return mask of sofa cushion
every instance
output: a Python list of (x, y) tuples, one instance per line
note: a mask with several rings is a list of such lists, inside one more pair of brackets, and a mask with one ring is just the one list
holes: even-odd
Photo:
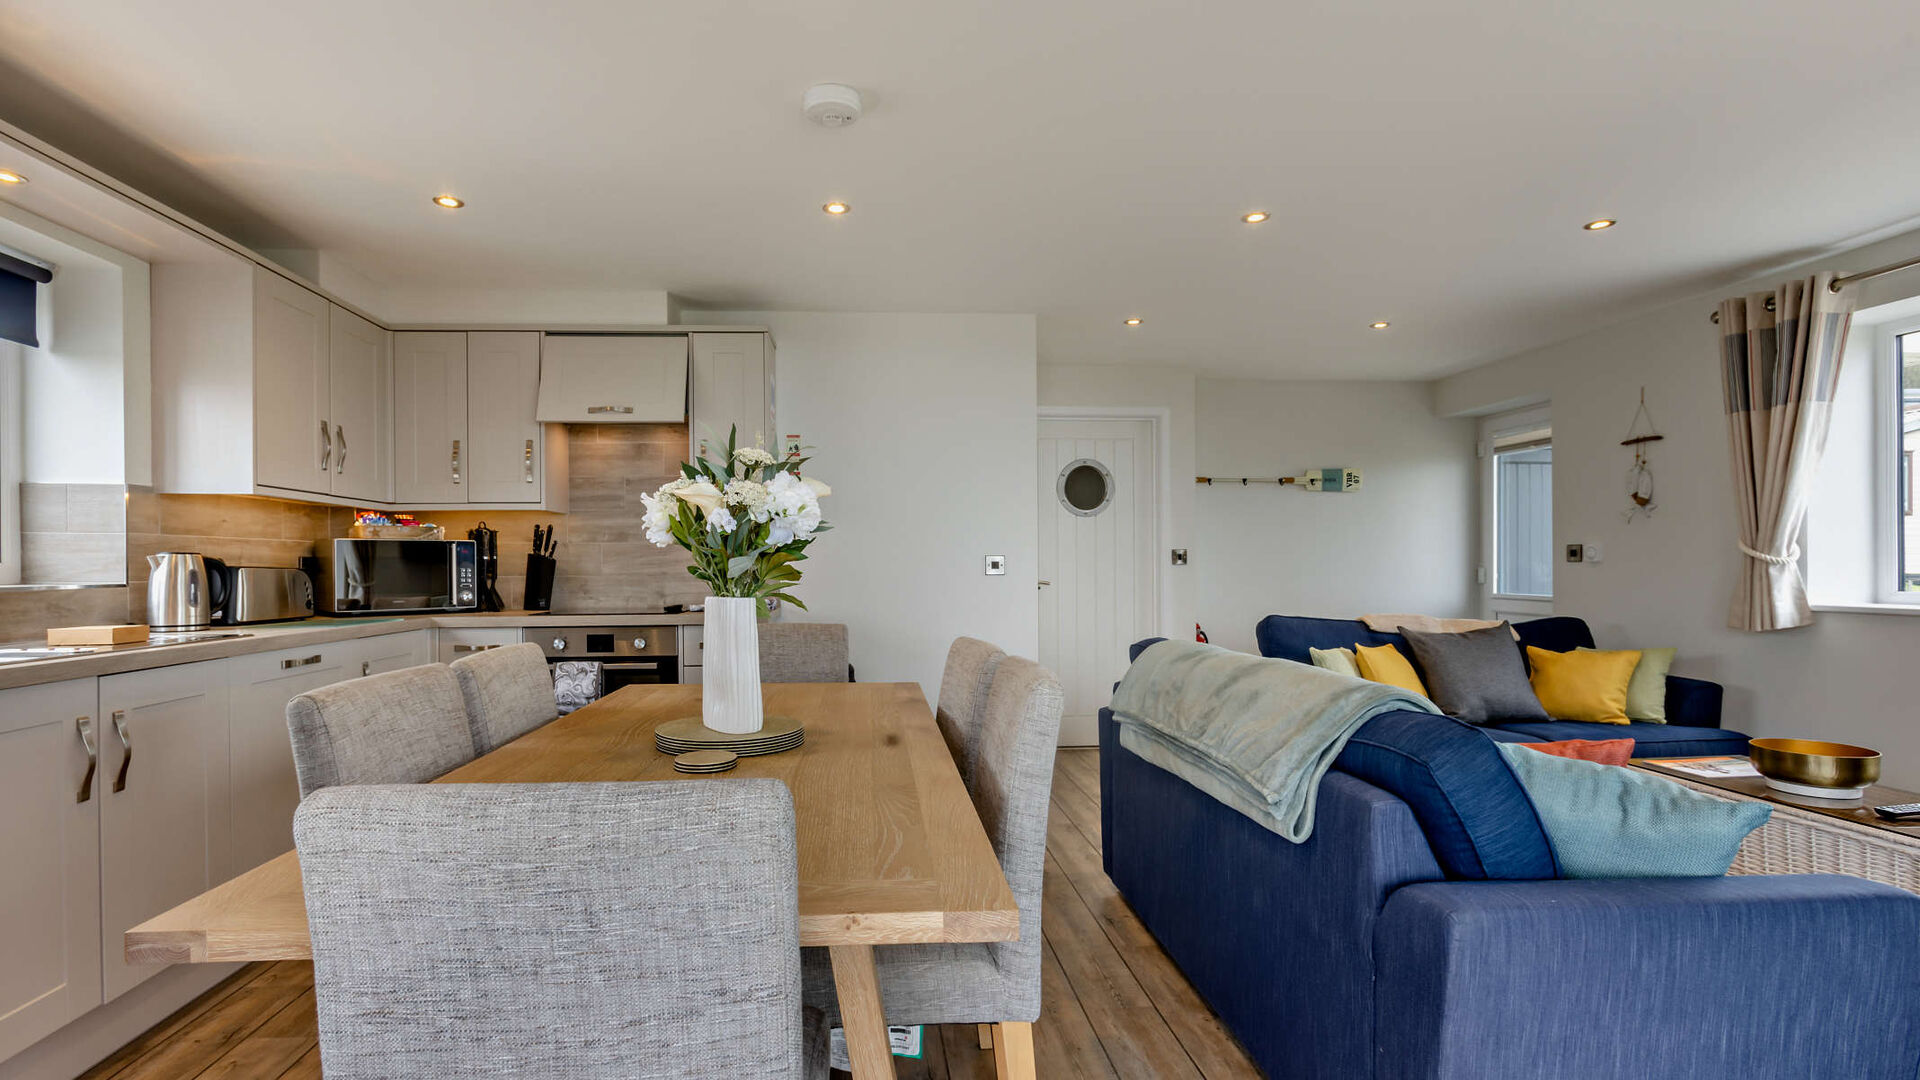
[(1609, 740), (1569, 740), (1553, 742), (1522, 743), (1518, 742), (1511, 744), (1555, 756), (1616, 766), (1626, 766), (1632, 757), (1634, 748), (1633, 740), (1624, 738)]
[(1636, 757), (1678, 757), (1746, 754), (1749, 737), (1742, 733), (1715, 728), (1635, 722), (1622, 725), (1566, 721), (1503, 724), (1484, 728), (1488, 735), (1499, 741), (1558, 741), (1570, 739), (1598, 739), (1634, 738)]
[(1402, 632), (1423, 670), (1429, 697), (1447, 714), (1475, 724), (1497, 719), (1514, 721), (1550, 719), (1529, 683), (1526, 668), (1509, 625), (1503, 622), (1494, 627), (1464, 632), (1430, 633), (1404, 628)]
[(1550, 616), (1514, 624), (1513, 629), (1523, 652), (1529, 646), (1541, 648), (1552, 652), (1566, 652), (1581, 648), (1592, 648), (1596, 645), (1591, 630), (1582, 619), (1571, 616)]
[(1603, 651), (1584, 649), (1558, 653), (1529, 646), (1527, 650), (1533, 688), (1544, 708), (1553, 718), (1624, 725), (1630, 721), (1625, 712), (1628, 687), (1640, 657), (1638, 651)]
[(1408, 804), (1427, 838), (1437, 861), (1451, 879), (1532, 880), (1554, 878), (1557, 872), (1551, 848), (1534, 807), (1494, 743), (1482, 730), (1458, 720), (1425, 713), (1398, 711), (1372, 718), (1354, 733), (1335, 762), (1335, 768), (1385, 790)]
[(1357, 645), (1393, 644), (1410, 654), (1401, 635), (1374, 631), (1358, 620), (1317, 618), (1297, 616), (1269, 615), (1256, 626), (1256, 639), (1261, 655), (1271, 658), (1289, 659), (1302, 663), (1311, 663), (1310, 648), (1351, 648)]
[(1392, 645), (1360, 646), (1354, 649), (1356, 664), (1360, 677), (1371, 682), (1387, 685), (1426, 697), (1428, 692), (1416, 668), (1403, 649)]

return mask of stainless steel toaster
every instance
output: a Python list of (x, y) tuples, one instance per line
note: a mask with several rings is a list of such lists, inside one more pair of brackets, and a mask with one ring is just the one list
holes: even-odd
[(223, 622), (230, 625), (306, 618), (315, 614), (315, 595), (312, 577), (305, 571), (293, 568), (242, 566), (228, 566)]

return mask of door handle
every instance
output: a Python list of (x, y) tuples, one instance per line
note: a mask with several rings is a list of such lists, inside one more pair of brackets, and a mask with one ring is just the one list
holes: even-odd
[(455, 438), (452, 442), (451, 465), (452, 483), (457, 484), (461, 483), (461, 441)]
[(587, 413), (591, 415), (596, 414), (633, 414), (634, 408), (629, 405), (598, 405), (588, 407)]
[(336, 473), (343, 474), (345, 462), (347, 458), (347, 440), (345, 439), (343, 426), (335, 424), (335, 428), (338, 451), (336, 461)]
[(76, 798), (77, 802), (85, 802), (90, 800), (93, 780), (96, 772), (98, 757), (97, 746), (93, 738), (93, 727), (91, 718), (87, 716), (76, 717), (76, 723), (80, 739), (87, 753), (88, 760), (87, 767)]
[(327, 420), (322, 419), (319, 423), (321, 442), (321, 450), (320, 471), (325, 472), (330, 470), (332, 455), (332, 441)]
[(1052, 583), (1047, 580), (1037, 580), (1037, 588), (1042, 588), (1049, 587)]
[(535, 482), (534, 467), (534, 440), (529, 439), (525, 441), (524, 458), (525, 482), (531, 484)]
[(124, 710), (114, 710), (111, 715), (112, 722), (124, 749), (124, 755), (112, 790), (117, 793), (125, 790), (128, 772), (133, 755), (133, 751), (125, 720), (126, 715)]
[(323, 658), (322, 654), (315, 654), (304, 658), (291, 658), (282, 660), (280, 665), (283, 670), (289, 670), (321, 663)]

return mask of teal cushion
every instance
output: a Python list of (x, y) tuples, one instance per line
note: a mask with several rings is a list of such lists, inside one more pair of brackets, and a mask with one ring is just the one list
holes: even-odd
[(1561, 869), (1562, 878), (1703, 877), (1725, 875), (1745, 837), (1769, 819), (1772, 807), (1755, 800), (1725, 800), (1701, 794), (1671, 781), (1634, 769), (1557, 757), (1526, 748), (1524, 744), (1497, 744), (1533, 803)]

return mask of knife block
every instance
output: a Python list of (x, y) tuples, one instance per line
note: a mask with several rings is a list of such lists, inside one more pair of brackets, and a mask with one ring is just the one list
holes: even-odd
[(557, 563), (552, 557), (536, 554), (528, 554), (523, 597), (523, 608), (532, 611), (550, 611)]

